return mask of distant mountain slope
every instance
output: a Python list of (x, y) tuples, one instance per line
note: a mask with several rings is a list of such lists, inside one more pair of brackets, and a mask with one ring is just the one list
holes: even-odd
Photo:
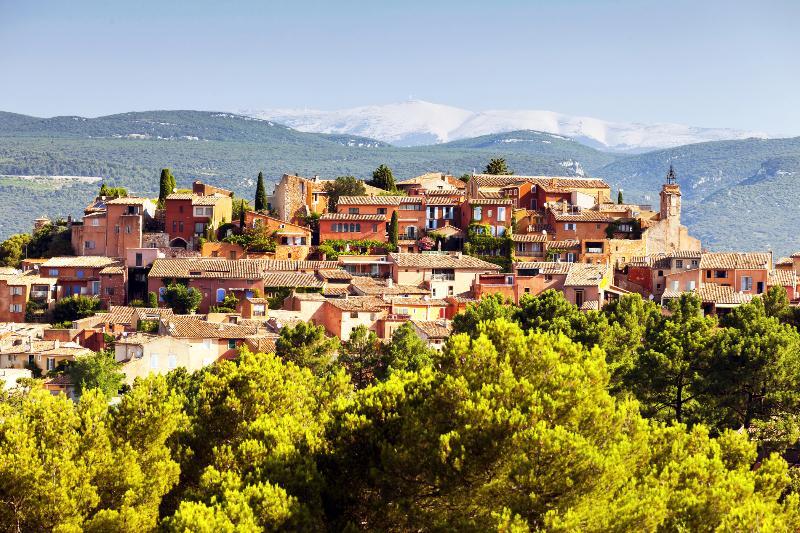
[(76, 180), (20, 179), (18, 175), (72, 176), (102, 176), (112, 185), (125, 185), (134, 194), (156, 195), (160, 167), (171, 166), (182, 187), (199, 178), (234, 190), (238, 196), (253, 198), (256, 173), (262, 169), (269, 181), (286, 172), (332, 177), (351, 174), (367, 179), (379, 164), (389, 164), (398, 180), (429, 171), (444, 171), (458, 175), (482, 169), (491, 157), (505, 157), (510, 167), (517, 173), (551, 175), (590, 175), (604, 178), (615, 188), (622, 186), (626, 200), (655, 203), (669, 163), (673, 163), (684, 192), (684, 220), (705, 244), (716, 249), (764, 249), (771, 246), (779, 256), (800, 249), (798, 211), (800, 204), (800, 138), (763, 140), (754, 139), (694, 144), (637, 155), (621, 155), (598, 151), (564, 136), (536, 131), (520, 131), (482, 136), (429, 146), (402, 148), (354, 135), (327, 135), (299, 132), (273, 122), (252, 120), (223, 113), (184, 111), (153, 112), (124, 114), (85, 120), (68, 117), (44, 119), (0, 112), (0, 238), (17, 231), (29, 231), (36, 216), (78, 215), (98, 186)]
[(765, 133), (722, 128), (706, 128), (667, 123), (651, 124), (612, 122), (590, 117), (572, 116), (550, 111), (534, 110), (490, 110), (475, 112), (455, 107), (417, 100), (410, 100), (405, 102), (330, 111), (299, 109), (243, 110), (242, 114), (276, 121), (302, 131), (324, 133), (344, 133), (374, 138), (400, 146), (414, 146), (445, 142), (478, 136), (522, 130), (535, 130), (570, 137), (586, 145), (607, 150), (626, 152), (636, 152), (708, 141), (754, 137), (769, 137)]

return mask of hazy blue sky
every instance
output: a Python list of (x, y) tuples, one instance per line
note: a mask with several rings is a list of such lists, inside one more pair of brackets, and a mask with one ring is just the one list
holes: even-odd
[(0, 109), (42, 116), (73, 114), (92, 116), (132, 110), (163, 109), (233, 110), (242, 108), (307, 107), (327, 109), (402, 101), (410, 96), (472, 109), (520, 108), (545, 109), (613, 120), (666, 121), (800, 134), (800, 1), (517, 1), (334, 1), (320, 2), (128, 1), (74, 1), (0, 0)]

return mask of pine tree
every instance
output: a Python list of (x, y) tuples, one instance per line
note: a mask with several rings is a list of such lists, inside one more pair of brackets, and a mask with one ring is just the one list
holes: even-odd
[(619, 189), (618, 193), (617, 202), (619, 204), (624, 204), (623, 195), (622, 189)]
[(513, 174), (513, 171), (509, 170), (507, 166), (506, 162), (504, 158), (494, 158), (490, 160), (490, 161), (485, 170), (485, 174), (496, 175), (509, 175)]
[(380, 188), (387, 191), (393, 192), (397, 190), (392, 170), (387, 165), (381, 164), (373, 173), (370, 185)]
[(397, 213), (398, 212), (394, 211), (391, 217), (389, 232), (389, 237), (390, 243), (396, 247), (398, 243), (399, 237), (399, 225)]
[(263, 176), (263, 172), (259, 172), (257, 180), (257, 186), (255, 198), (255, 203), (254, 207), (256, 212), (261, 212), (267, 209), (267, 201)]

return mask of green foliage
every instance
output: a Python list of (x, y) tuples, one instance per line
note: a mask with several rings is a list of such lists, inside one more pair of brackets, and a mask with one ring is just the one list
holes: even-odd
[(485, 168), (485, 174), (498, 175), (512, 175), (513, 171), (509, 170), (507, 166), (506, 160), (503, 158), (492, 158)]
[(121, 371), (121, 364), (116, 362), (113, 350), (97, 352), (90, 355), (75, 358), (68, 368), (68, 373), (76, 387), (76, 391), (80, 396), (92, 389), (96, 389), (105, 397), (109, 399), (117, 395), (123, 383), (124, 375)]
[(163, 378), (152, 378), (141, 382), (112, 409), (99, 389), (86, 391), (76, 405), (64, 395), (56, 396), (36, 386), (3, 397), (0, 402), (0, 523), (5, 530), (30, 531), (140, 531), (156, 529), (161, 499), (178, 481), (179, 471), (166, 442), (186, 420), (176, 397), (169, 392)]
[(389, 192), (396, 192), (397, 189), (392, 171), (389, 167), (382, 163), (372, 174), (372, 179), (368, 184)]
[(158, 296), (156, 293), (151, 291), (152, 292), (148, 292), (147, 297), (147, 304), (149, 308), (155, 308), (159, 307), (158, 302)]
[(35, 232), (27, 247), (27, 257), (34, 258), (45, 258), (59, 256), (71, 256), (75, 254), (71, 243), (71, 233), (66, 227), (58, 224), (47, 224)]
[(244, 199), (240, 199), (239, 201), (233, 201), (233, 207), (232, 214), (233, 220), (237, 220), (239, 224), (239, 228), (242, 229), (245, 227), (245, 214), (249, 211), (255, 210), (250, 206), (248, 201)]
[(264, 212), (267, 208), (267, 198), (265, 186), (264, 181), (263, 172), (259, 172), (257, 179), (257, 183), (254, 206), (256, 212)]
[(380, 347), (380, 342), (375, 332), (369, 330), (363, 325), (358, 325), (350, 334), (348, 340), (342, 342), (337, 361), (343, 365), (350, 375), (356, 388), (361, 389), (373, 382), (378, 375), (383, 371), (384, 361)]
[(227, 293), (223, 300), (219, 305), (210, 307), (209, 312), (216, 313), (233, 313), (237, 312), (239, 301), (233, 293)]
[(103, 197), (107, 199), (113, 199), (127, 197), (128, 195), (127, 189), (123, 187), (110, 187), (103, 183), (102, 182), (99, 192), (99, 197)]
[(0, 244), (0, 265), (18, 268), (22, 259), (25, 258), (26, 251), (31, 242), (32, 238), (29, 234), (16, 234), (11, 236)]
[(433, 358), (433, 351), (417, 334), (415, 329), (410, 323), (406, 322), (394, 331), (391, 341), (385, 348), (385, 353), (386, 366), (389, 373), (400, 371), (418, 372), (422, 369), (431, 365)]
[(159, 207), (164, 208), (166, 197), (176, 189), (176, 180), (169, 168), (162, 168), (159, 181), (159, 190), (158, 203)]
[(73, 321), (91, 316), (93, 316), (100, 307), (101, 303), (98, 298), (79, 295), (63, 298), (56, 303), (53, 310), (52, 315), (53, 320), (60, 323), (69, 321)]
[(478, 335), (478, 325), (482, 322), (499, 319), (503, 319), (510, 320), (515, 316), (516, 312), (508, 300), (497, 294), (490, 294), (483, 298), (477, 302), (468, 304), (465, 310), (453, 317), (452, 326), (453, 334), (464, 333), (468, 335)]
[(389, 242), (392, 246), (397, 247), (399, 239), (399, 225), (397, 211), (393, 211), (390, 221), (389, 230)]
[(185, 314), (194, 313), (202, 300), (202, 293), (198, 290), (194, 288), (190, 288), (183, 284), (179, 283), (171, 283), (167, 285), (162, 297), (167, 306), (172, 309), (175, 314)]
[(157, 333), (159, 329), (159, 321), (155, 320), (140, 320), (137, 324), (137, 331), (144, 333), (148, 333), (153, 334)]
[(280, 336), (276, 342), (276, 354), (284, 360), (309, 369), (316, 375), (322, 375), (328, 372), (340, 347), (339, 339), (335, 337), (327, 337), (324, 327), (308, 323), (300, 323), (293, 327), (285, 327), (281, 329)]
[(367, 192), (364, 183), (353, 176), (339, 176), (334, 181), (325, 183), (324, 190), (328, 193), (329, 211), (335, 212), (338, 201), (341, 196), (354, 196), (363, 195)]
[(367, 239), (356, 239), (352, 240), (342, 239), (327, 239), (319, 245), (318, 251), (325, 253), (328, 260), (334, 260), (343, 255), (367, 255), (374, 254), (376, 250), (385, 250), (391, 252), (396, 251), (396, 246), (385, 242)]
[(617, 204), (624, 204), (623, 193), (622, 189), (619, 189), (618, 191), (617, 200)]

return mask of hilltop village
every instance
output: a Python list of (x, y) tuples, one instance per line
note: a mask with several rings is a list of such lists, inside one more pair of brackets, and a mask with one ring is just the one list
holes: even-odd
[(636, 293), (661, 305), (688, 292), (696, 293), (706, 314), (721, 315), (775, 286), (785, 287), (790, 301), (797, 301), (800, 254), (774, 262), (771, 252), (725, 253), (706, 252), (681, 223), (681, 191), (672, 168), (666, 173), (658, 205), (630, 205), (605, 182), (594, 178), (481, 174), (457, 177), (441, 173), (429, 173), (380, 187), (350, 178), (333, 180), (284, 174), (271, 195), (257, 194), (255, 206), (212, 184), (195, 181), (188, 191), (169, 186), (158, 199), (130, 196), (125, 190), (103, 187), (97, 197), (89, 200), (80, 219), (55, 222), (37, 219), (34, 235), (58, 228), (73, 253), (37, 258), (22, 256), (17, 265), (0, 268), (0, 372), (8, 384), (25, 375), (43, 376), (48, 390), (74, 394), (74, 384), (64, 367), (98, 350), (111, 350), (128, 383), (151, 373), (166, 373), (181, 366), (191, 371), (221, 360), (236, 359), (241, 350), (274, 353), (281, 330), (309, 323), (323, 328), (326, 335), (347, 341), (353, 332), (366, 329), (385, 342), (404, 324), (434, 349), (440, 349), (450, 334), (452, 317), (480, 299), (496, 294), (515, 303), (550, 289), (561, 292), (568, 302), (585, 311), (596, 310), (625, 294)]

